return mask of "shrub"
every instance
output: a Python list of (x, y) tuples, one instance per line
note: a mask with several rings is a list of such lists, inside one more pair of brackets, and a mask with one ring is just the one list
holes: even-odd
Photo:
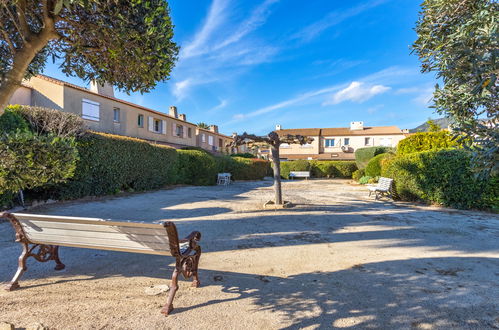
[(486, 189), (489, 183), (476, 177), (471, 168), (471, 155), (464, 150), (449, 150), (430, 151), (399, 155), (387, 161), (382, 168), (382, 175), (394, 179), (397, 196), (404, 200), (412, 200), (421, 201), (459, 208), (465, 208), (484, 207), (487, 201), (482, 198), (482, 194)]
[(419, 152), (433, 150), (438, 150), (452, 148), (463, 148), (466, 144), (466, 140), (453, 137), (451, 133), (442, 130), (437, 132), (422, 132), (416, 133), (402, 140), (398, 143), (397, 150), (397, 154), (406, 154), (415, 152)]
[(373, 178), (369, 176), (362, 176), (359, 180), (358, 182), (361, 184), (366, 184), (370, 182)]
[(292, 161), (285, 161), (280, 163), (281, 176), (286, 179), (289, 179), (289, 175), (291, 171), (309, 171), (311, 167), (310, 163), (306, 160), (296, 160)]
[(355, 161), (337, 161), (310, 161), (312, 169), (312, 173), (314, 177), (341, 178), (352, 178), (353, 173), (357, 170), (357, 167)]
[(123, 191), (145, 190), (159, 188), (167, 184), (174, 183), (177, 179), (176, 175), (177, 153), (174, 148), (152, 145), (145, 141), (138, 139), (102, 133), (91, 133), (79, 138), (76, 143), (80, 158), (77, 164), (74, 177), (65, 184), (36, 192), (43, 195), (57, 199), (73, 199), (88, 196), (97, 196), (111, 194)]
[(393, 151), (393, 148), (389, 147), (367, 147), (365, 148), (360, 148), (355, 151), (355, 156), (357, 167), (360, 169), (365, 169), (370, 159), (379, 154), (385, 153)]
[(177, 166), (178, 176), (177, 183), (180, 183), (196, 185), (212, 185), (216, 183), (216, 176), (218, 172), (217, 164), (213, 155), (197, 150), (178, 150), (178, 162)]
[(39, 135), (28, 132), (17, 132), (15, 133), (0, 135), (0, 194), (9, 193), (15, 193), (20, 190), (37, 188), (46, 185), (64, 182), (74, 174), (78, 157), (78, 153), (75, 147), (75, 143), (74, 138), (63, 138), (50, 135), (44, 136)]
[(7, 107), (20, 114), (29, 124), (32, 131), (41, 134), (52, 134), (61, 137), (72, 137), (79, 136), (86, 132), (85, 124), (82, 118), (75, 114), (65, 112), (57, 110), (40, 107), (15, 105), (17, 106)]
[(16, 132), (29, 132), (30, 130), (28, 122), (21, 116), (14, 106), (10, 106), (6, 108), (4, 113), (0, 117), (0, 134), (4, 134)]
[(352, 173), (352, 179), (356, 180), (354, 181), (359, 181), (361, 177), (363, 177), (365, 175), (365, 171), (363, 170), (357, 170)]
[(234, 157), (251, 158), (256, 158), (255, 155), (254, 155), (250, 153), (237, 153), (235, 154), (231, 154), (230, 157)]
[(381, 174), (382, 162), (386, 159), (392, 155), (392, 154), (388, 153), (384, 153), (376, 156), (371, 159), (368, 163), (365, 169), (365, 175), (373, 177), (380, 176)]
[(269, 174), (271, 170), (269, 161), (254, 158), (250, 159), (241, 157), (233, 157), (223, 156), (218, 158), (217, 156), (218, 172), (226, 172), (231, 173), (234, 180), (257, 180), (262, 179)]

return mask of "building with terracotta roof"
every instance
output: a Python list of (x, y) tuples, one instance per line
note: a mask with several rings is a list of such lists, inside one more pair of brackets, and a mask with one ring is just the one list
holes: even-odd
[(332, 128), (313, 128), (283, 129), (280, 125), (276, 125), (276, 131), (280, 136), (288, 134), (293, 135), (302, 135), (314, 138), (312, 143), (304, 145), (292, 144), (282, 144), (280, 148), (280, 155), (283, 160), (309, 159), (324, 160), (351, 160), (355, 159), (354, 153), (356, 149), (365, 147), (382, 146), (395, 147), (405, 136), (401, 129), (396, 126), (378, 126), (372, 127), (364, 126), (364, 122), (351, 122), (350, 127)]
[(26, 81), (18, 89), (10, 100), (10, 104), (17, 104), (39, 106), (77, 114), (83, 118), (89, 129), (97, 131), (139, 138), (155, 143), (169, 145), (176, 148), (188, 146), (197, 146), (212, 152), (227, 152), (226, 146), (232, 141), (232, 137), (221, 134), (216, 126), (209, 130), (202, 130), (206, 143), (199, 143), (200, 139), (198, 135), (200, 130), (195, 123), (188, 122), (185, 114), (178, 114), (176, 106), (170, 106), (168, 113), (158, 111), (114, 97), (114, 91), (112, 86), (107, 84), (101, 85), (92, 82), (89, 89), (43, 75), (37, 75)]

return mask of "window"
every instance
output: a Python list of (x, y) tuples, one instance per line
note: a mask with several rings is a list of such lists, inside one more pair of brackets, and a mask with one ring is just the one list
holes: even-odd
[(162, 131), (162, 124), (161, 120), (155, 119), (154, 120), (154, 127), (153, 125), (154, 132), (159, 133)]
[(325, 147), (334, 147), (335, 145), (335, 139), (325, 139)]
[(208, 138), (208, 144), (213, 146), (214, 144), (214, 140), (213, 136), (209, 135)]
[(82, 118), (84, 119), (98, 121), (100, 120), (100, 104), (91, 100), (83, 99), (82, 102)]
[(181, 137), (183, 137), (184, 132), (183, 130), (183, 126), (181, 125), (176, 125), (176, 131), (175, 129), (176, 135), (176, 136)]
[(188, 137), (191, 138), (192, 136), (192, 129), (190, 126), (188, 129)]
[(121, 122), (120, 121), (120, 109), (118, 108), (114, 108), (113, 111), (113, 121), (117, 123)]
[(381, 138), (380, 141), (380, 145), (382, 146), (391, 147), (392, 145), (392, 138), (384, 137), (386, 138)]
[(219, 147), (222, 148), (223, 148), (223, 140), (221, 139), (219, 139)]
[(346, 146), (350, 145), (350, 141), (349, 140), (351, 139), (347, 138), (344, 138), (344, 145)]
[(366, 137), (365, 139), (365, 143), (366, 147), (367, 145), (371, 145), (371, 138), (370, 137)]
[(138, 127), (144, 127), (144, 115), (138, 115)]
[(201, 135), (201, 139), (203, 143), (206, 142), (206, 137), (204, 133), (202, 134)]

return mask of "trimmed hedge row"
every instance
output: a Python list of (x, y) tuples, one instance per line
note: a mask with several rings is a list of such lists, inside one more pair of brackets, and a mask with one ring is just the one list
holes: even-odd
[(420, 201), (458, 208), (466, 209), (471, 208), (498, 208), (498, 197), (493, 195), (498, 189), (498, 179), (487, 180), (478, 179), (472, 171), (470, 154), (464, 150), (454, 150), (429, 151), (400, 155), (386, 161), (382, 168), (382, 176), (394, 179), (396, 193), (398, 198), (405, 200)]
[(281, 176), (286, 179), (289, 179), (289, 173), (292, 171), (311, 171), (311, 176), (318, 178), (351, 178), (353, 173), (357, 168), (355, 161), (339, 161), (329, 160), (325, 161), (311, 160), (297, 160), (291, 161), (281, 162)]
[(383, 161), (391, 156), (393, 156), (393, 154), (389, 153), (383, 153), (374, 157), (370, 160), (369, 161), (365, 169), (365, 175), (368, 176), (372, 177), (376, 177), (381, 175)]
[(452, 148), (461, 148), (465, 146), (467, 141), (458, 138), (454, 138), (452, 134), (447, 131), (440, 131), (436, 132), (422, 132), (416, 133), (407, 137), (399, 142), (397, 146), (397, 154), (407, 154), (415, 152), (427, 151), (432, 150), (438, 150)]
[(384, 147), (379, 146), (375, 147), (370, 147), (360, 148), (355, 151), (355, 156), (357, 167), (360, 169), (365, 169), (370, 159), (380, 154), (394, 151), (394, 149), (390, 147)]

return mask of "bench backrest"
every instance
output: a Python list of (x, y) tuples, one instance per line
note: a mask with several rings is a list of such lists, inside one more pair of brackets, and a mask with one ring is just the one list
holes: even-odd
[(308, 171), (291, 171), (290, 174), (290, 176), (303, 177), (310, 177), (310, 172)]
[(392, 185), (393, 179), (382, 177), (380, 177), (378, 181), (377, 189), (378, 188), (384, 190), (390, 190)]
[(178, 252), (178, 235), (174, 225), (169, 223), (173, 228), (165, 228), (163, 224), (142, 223), (136, 222), (106, 221), (102, 219), (59, 216), (53, 216), (17, 213), (11, 214), (18, 220), (26, 237), (31, 243), (97, 249), (150, 254), (171, 255), (173, 250)]

